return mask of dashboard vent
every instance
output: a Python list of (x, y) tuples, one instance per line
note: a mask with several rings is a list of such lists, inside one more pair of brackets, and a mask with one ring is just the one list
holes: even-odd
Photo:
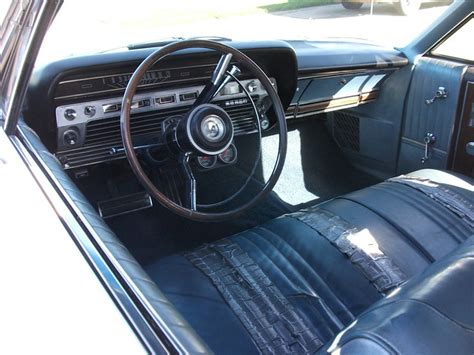
[[(131, 128), (132, 136), (143, 135), (153, 133), (159, 133), (161, 130), (161, 123), (167, 118), (172, 116), (186, 113), (187, 107), (173, 109), (156, 111), (132, 115), (130, 124)], [(121, 142), (120, 121), (120, 116), (108, 118), (88, 122), (86, 128), (86, 133), (85, 146), (93, 144), (109, 142)]]
[[(125, 154), (122, 152), (111, 154), (112, 149), (122, 147), (120, 127), (120, 116), (103, 119), (94, 120), (87, 123), (85, 141), (82, 147), (57, 153), (56, 155), (63, 164), (65, 168), (72, 168), (99, 163), (106, 161), (124, 158)], [(136, 137), (156, 134), (161, 131), (161, 125), (164, 120), (174, 115), (178, 115), (186, 113), (190, 106), (181, 107), (132, 115), (131, 120), (131, 126), (132, 136)], [(233, 122), (235, 135), (240, 135), (257, 132), (256, 120), (252, 104), (250, 102), (233, 106), (225, 106), (225, 103), (223, 101), (215, 103), (224, 108), (231, 118)]]

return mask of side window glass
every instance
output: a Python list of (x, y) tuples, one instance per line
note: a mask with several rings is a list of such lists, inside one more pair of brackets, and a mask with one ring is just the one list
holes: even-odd
[(469, 61), (474, 62), (474, 47), (472, 44), (472, 37), (474, 33), (474, 20), (472, 17), (471, 19), (439, 45), (432, 51), (433, 55), (456, 59), (464, 61)]

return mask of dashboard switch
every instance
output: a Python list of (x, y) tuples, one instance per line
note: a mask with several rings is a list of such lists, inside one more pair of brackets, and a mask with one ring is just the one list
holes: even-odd
[(241, 92), (239, 84), (235, 82), (231, 82), (224, 86), (223, 90), (222, 88), (222, 94), (220, 95), (235, 95), (240, 93)]
[(173, 103), (177, 100), (176, 99), (175, 95), (171, 95), (167, 96), (164, 96), (156, 98), (156, 102), (159, 104), (168, 104)]
[(75, 119), (77, 115), (77, 112), (73, 109), (66, 109), (64, 112), (64, 116), (66, 119), (71, 121)]
[(84, 108), (84, 114), (89, 117), (93, 117), (96, 113), (96, 109), (95, 106), (89, 105)]
[(194, 100), (198, 97), (198, 93), (196, 92), (189, 92), (191, 93), (186, 93), (178, 95), (181, 102), (186, 101)]
[(146, 107), (150, 106), (150, 99), (144, 99), (132, 103), (131, 108), (131, 109), (135, 109), (139, 108)]
[(261, 117), (260, 123), (262, 130), (265, 130), (269, 128), (270, 127), (270, 123), (268, 119), (269, 118), (264, 117), (262, 119)]
[(104, 113), (108, 113), (120, 111), (121, 107), (121, 104), (117, 103), (115, 104), (107, 104), (103, 105), (103, 109)]
[(247, 89), (249, 93), (254, 93), (258, 88), (258, 86), (256, 82), (254, 81), (252, 81), (247, 84)]

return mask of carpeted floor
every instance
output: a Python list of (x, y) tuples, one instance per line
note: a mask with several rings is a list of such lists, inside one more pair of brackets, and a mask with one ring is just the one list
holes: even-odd
[[(283, 214), (311, 205), (317, 204), (339, 195), (377, 183), (376, 179), (355, 169), (346, 161), (336, 145), (330, 137), (322, 121), (308, 119), (289, 125), (287, 158), (284, 169), (278, 183), (269, 197), (238, 218), (220, 223), (200, 223), (187, 220), (172, 213), (157, 204), (151, 208), (107, 219), (106, 221), (140, 262), (146, 264), (161, 257), (195, 247), (203, 243), (225, 237), (252, 227)], [(239, 153), (239, 165), (218, 169), (197, 176), (199, 191), (198, 202), (217, 201), (232, 194), (245, 180), (255, 157), (256, 142), (253, 136), (240, 137), (236, 143)], [(140, 191), (141, 187), (128, 170), (108, 166), (106, 171), (99, 170), (89, 178), (79, 180), (78, 186), (90, 199), (93, 204), (100, 200), (123, 194)], [(258, 166), (256, 177), (242, 195), (240, 200), (233, 202), (245, 201), (255, 195), (262, 183), (269, 175), (273, 166), (273, 159), (278, 143), (277, 136), (268, 136), (263, 139), (262, 151), (263, 163)]]

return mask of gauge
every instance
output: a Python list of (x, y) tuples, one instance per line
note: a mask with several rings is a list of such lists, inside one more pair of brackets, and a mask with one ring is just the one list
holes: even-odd
[(217, 161), (217, 157), (215, 156), (209, 156), (205, 155), (207, 156), (198, 156), (197, 159), (198, 162), (201, 167), (205, 169), (208, 169), (213, 168)]
[(226, 164), (230, 164), (234, 163), (237, 159), (237, 150), (234, 144), (231, 144), (225, 151), (220, 154), (219, 153), (219, 158), (222, 162)]

